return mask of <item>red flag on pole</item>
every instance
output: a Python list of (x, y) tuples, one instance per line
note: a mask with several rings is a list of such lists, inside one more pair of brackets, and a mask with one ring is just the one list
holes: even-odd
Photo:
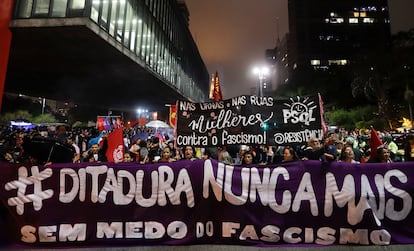
[(169, 119), (169, 123), (172, 128), (175, 128), (176, 126), (176, 121), (177, 115), (176, 113), (177, 111), (175, 103), (174, 105), (170, 105), (170, 109), (168, 110), (170, 110)]
[(376, 158), (377, 156), (377, 148), (383, 144), (383, 143), (374, 127), (371, 126), (370, 143), (371, 151), (370, 158)]
[(6, 76), (10, 50), (12, 37), (12, 34), (9, 28), (10, 22), (12, 17), (14, 2), (13, 0), (1, 0), (0, 3), (0, 43), (0, 110), (2, 105), (2, 99), (4, 91)]
[(219, 80), (218, 73), (216, 70), (215, 77), (212, 77), (212, 79), (210, 89), (210, 94), (209, 96), (210, 100), (215, 101), (221, 101), (223, 98), (221, 90), (220, 82)]
[(214, 99), (214, 95), (215, 79), (214, 74), (211, 74), (210, 90), (209, 91), (209, 99), (212, 100)]
[(106, 152), (106, 156), (108, 160), (108, 162), (113, 162), (117, 163), (123, 161), (124, 147), (123, 140), (123, 128), (121, 127), (116, 129), (110, 134), (109, 134), (107, 139), (108, 141), (108, 148)]

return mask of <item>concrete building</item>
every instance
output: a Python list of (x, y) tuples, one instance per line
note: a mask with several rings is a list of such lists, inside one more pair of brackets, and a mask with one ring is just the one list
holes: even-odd
[[(303, 75), (312, 70), (324, 71), (333, 66), (347, 66), (363, 58), (373, 50), (381, 51), (389, 48), (391, 41), (390, 23), (387, 0), (369, 0), (365, 1), (355, 0), (340, 0), (336, 1), (314, 0), (288, 0), (289, 20), (289, 34), (277, 43), (274, 53), (276, 60), (274, 64), (279, 72), (277, 81), (278, 85), (290, 83), (301, 84), (309, 78)], [(298, 75), (302, 75), (300, 83), (296, 83)]]
[[(98, 105), (104, 107), (135, 109), (137, 105), (151, 107), (155, 110), (173, 103), (179, 98), (199, 102), (208, 100), (209, 74), (196, 46), (188, 27), (189, 14), (184, 2), (175, 0), (113, 0), (109, 1), (99, 0), (6, 0), (0, 10), (5, 17), (8, 12), (5, 3), (11, 4), (11, 18), (7, 27), (11, 32), (11, 43), (4, 88), (6, 92), (18, 93), (66, 101)], [(6, 52), (8, 46), (2, 46), (2, 53)], [(3, 24), (2, 34), (8, 33)]]

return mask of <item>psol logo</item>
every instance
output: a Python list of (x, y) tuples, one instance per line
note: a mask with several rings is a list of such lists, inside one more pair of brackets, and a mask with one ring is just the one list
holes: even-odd
[(299, 123), (304, 123), (305, 125), (309, 125), (311, 121), (312, 122), (317, 120), (313, 117), (313, 115), (314, 109), (318, 107), (315, 105), (314, 101), (310, 100), (307, 96), (302, 102), (300, 97), (297, 97), (297, 101), (292, 98), (291, 99), (291, 104), (284, 103), (285, 106), (289, 107), (289, 109), (282, 109), (284, 121), (285, 124), (290, 123), (296, 124)]
[(115, 163), (122, 162), (123, 158), (123, 145), (118, 145), (118, 146), (115, 150), (114, 148), (113, 154), (113, 158)]

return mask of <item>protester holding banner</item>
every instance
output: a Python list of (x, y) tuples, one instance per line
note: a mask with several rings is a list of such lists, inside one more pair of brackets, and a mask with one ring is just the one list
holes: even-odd
[(131, 146), (130, 145), (129, 151), (135, 161), (139, 162), (140, 158), (140, 145), (141, 139), (139, 138), (137, 138)]
[(184, 159), (189, 160), (196, 160), (197, 158), (195, 156), (195, 148), (192, 146), (185, 146), (184, 149)]
[(299, 159), (299, 158), (296, 152), (292, 147), (288, 146), (284, 148), (283, 153), (283, 162), (295, 161)]
[(321, 146), (319, 139), (315, 137), (311, 137), (308, 141), (308, 146), (304, 149), (303, 154), (303, 158), (301, 159), (308, 160), (320, 160), (324, 153), (324, 151), (322, 147)]
[(390, 159), (391, 154), (390, 150), (387, 145), (383, 144), (383, 145), (378, 146), (376, 150), (376, 157), (368, 159), (368, 163), (390, 163), (392, 162), (391, 157)]
[(242, 160), (242, 165), (249, 165), (254, 163), (254, 155), (252, 151), (248, 151), (244, 152)]
[(250, 147), (246, 145), (241, 145), (239, 149), (238, 154), (236, 158), (235, 163), (236, 165), (240, 165), (243, 164), (243, 160), (245, 152), (250, 151)]
[(133, 162), (134, 160), (131, 155), (130, 152), (126, 152), (125, 154), (124, 152), (123, 158), (123, 162)]
[(169, 146), (165, 146), (162, 151), (162, 154), (161, 159), (158, 160), (159, 163), (168, 163), (176, 161), (176, 159), (172, 158), (171, 155), (172, 152)]
[(73, 137), (74, 136), (71, 136), (67, 138), (67, 143), (73, 147), (75, 152), (74, 151), (73, 163), (77, 163), (80, 162), (80, 149), (77, 144), (75, 144)]
[(106, 151), (108, 147), (107, 135), (105, 134), (103, 134), (102, 139), (102, 147), (100, 147), (99, 143), (94, 143), (89, 150), (83, 153), (84, 161), (89, 162), (107, 162)]
[(340, 158), (341, 161), (351, 163), (360, 163), (360, 162), (355, 160), (355, 156), (353, 148), (351, 145), (346, 145), (344, 149), (342, 150)]
[(140, 142), (139, 159), (139, 163), (144, 164), (146, 159), (148, 158), (149, 149), (148, 151), (148, 149), (151, 143), (150, 139), (149, 141), (147, 141), (141, 140)]
[(147, 157), (149, 163), (154, 163), (158, 162), (161, 158), (162, 152), (162, 150), (160, 146), (160, 141), (158, 137), (152, 137), (151, 142), (150, 149), (149, 147), (148, 159)]
[(335, 133), (331, 132), (325, 136), (324, 143), (324, 156), (322, 160), (330, 162), (331, 161), (336, 161), (338, 156), (338, 152), (336, 146), (335, 147), (336, 137), (337, 137)]
[(233, 159), (230, 154), (227, 150), (221, 149), (223, 150), (219, 151), (218, 159), (219, 161), (224, 163), (228, 165), (233, 165), (234, 163), (233, 164)]

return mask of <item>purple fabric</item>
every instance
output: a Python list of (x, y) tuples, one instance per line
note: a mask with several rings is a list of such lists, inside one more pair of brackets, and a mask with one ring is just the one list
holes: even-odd
[(36, 167), (1, 163), (0, 171), (1, 225), (0, 240), (4, 247), (68, 247), (122, 245), (170, 245), (225, 244), (266, 246), (293, 245), (303, 246), (348, 244), (369, 245), (414, 244), (412, 201), (414, 190), (414, 162), (386, 164), (350, 164), (341, 162), (323, 163), (316, 161), (301, 161), (264, 166), (226, 166), (213, 160), (182, 161), (171, 163), (140, 165), (132, 163), (64, 164)]

